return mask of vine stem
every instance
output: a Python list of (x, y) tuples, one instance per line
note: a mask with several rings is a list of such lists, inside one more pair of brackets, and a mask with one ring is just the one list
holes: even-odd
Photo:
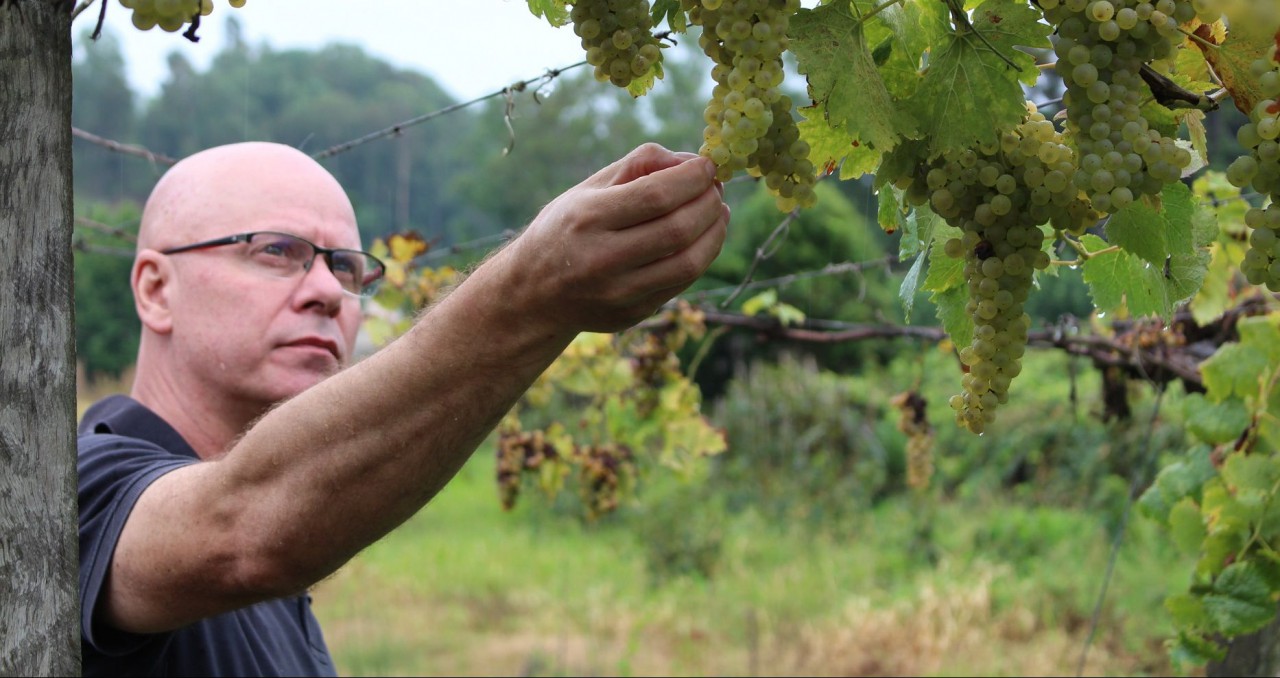
[(871, 9), (868, 13), (859, 17), (859, 22), (864, 22), (870, 19), (882, 11), (892, 6), (901, 4), (905, 0), (888, 0), (888, 1)]

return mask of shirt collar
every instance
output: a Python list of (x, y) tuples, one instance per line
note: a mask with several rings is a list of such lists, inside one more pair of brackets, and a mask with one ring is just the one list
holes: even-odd
[(112, 395), (97, 401), (85, 411), (78, 428), (78, 435), (83, 436), (96, 433), (113, 434), (147, 440), (175, 454), (200, 459), (195, 452), (176, 430), (158, 415), (131, 397), (123, 395)]

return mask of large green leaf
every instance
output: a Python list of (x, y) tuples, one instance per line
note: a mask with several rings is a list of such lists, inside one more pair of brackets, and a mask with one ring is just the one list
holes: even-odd
[[(1096, 306), (1104, 312), (1113, 312), (1125, 308), (1135, 317), (1158, 315), (1166, 319), (1171, 318), (1177, 305), (1191, 298), (1197, 291), (1205, 276), (1210, 256), (1207, 250), (1198, 248), (1189, 254), (1168, 255), (1161, 265), (1150, 262), (1122, 250), (1100, 254), (1089, 258), (1083, 266), (1084, 277)], [(1095, 253), (1107, 248), (1107, 243), (1097, 236), (1087, 235), (1080, 239), (1088, 252)]]
[(1222, 399), (1234, 396), (1244, 399), (1256, 397), (1260, 390), (1260, 379), (1265, 373), (1268, 364), (1265, 356), (1249, 348), (1236, 344), (1229, 344), (1223, 346), (1208, 359), (1201, 363), (1200, 368), (1204, 383), (1211, 399)]
[(1185, 458), (1170, 464), (1161, 470), (1152, 484), (1143, 494), (1137, 503), (1140, 511), (1149, 518), (1162, 522), (1166, 522), (1173, 506), (1186, 497), (1198, 498), (1201, 489), (1207, 481), (1217, 475), (1217, 470), (1211, 460), (1211, 448), (1205, 445), (1198, 445), (1187, 452)]
[(1202, 393), (1190, 393), (1186, 398), (1183, 409), (1188, 428), (1192, 434), (1201, 440), (1214, 445), (1227, 443), (1237, 439), (1249, 424), (1250, 416), (1242, 400), (1235, 398), (1228, 398), (1218, 402), (1210, 402)]
[(972, 29), (961, 26), (943, 38), (933, 52), (922, 83), (912, 98), (910, 109), (918, 114), (922, 134), (929, 142), (929, 156), (933, 157), (949, 150), (966, 149), (998, 139), (998, 130), (1013, 128), (1026, 114), (1022, 84), (1033, 85), (1040, 75), (1034, 58), (1016, 47), (1049, 48), (1050, 27), (1042, 21), (1042, 13), (1025, 3), (1012, 0), (987, 0), (972, 13)]
[(883, 152), (892, 149), (902, 137), (915, 135), (915, 125), (909, 112), (897, 106), (882, 80), (864, 35), (862, 19), (855, 15), (852, 4), (841, 2), (798, 12), (792, 19), (791, 51), (796, 55), (799, 72), (807, 76), (809, 94), (813, 101), (824, 105), (828, 123), (835, 128), (842, 128), (852, 137)]
[(1205, 596), (1204, 602), (1206, 611), (1219, 631), (1228, 636), (1234, 636), (1255, 631), (1266, 625), (1275, 615), (1276, 605), (1271, 595), (1271, 591), (1264, 577), (1252, 563), (1247, 561), (1231, 565), (1224, 570), (1214, 583), (1213, 592)]

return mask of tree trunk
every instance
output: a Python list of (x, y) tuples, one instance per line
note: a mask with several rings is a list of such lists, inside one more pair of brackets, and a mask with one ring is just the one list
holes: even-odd
[(1280, 614), (1270, 624), (1258, 632), (1237, 637), (1230, 642), (1227, 655), (1222, 662), (1210, 662), (1206, 667), (1206, 675), (1210, 677), (1227, 676), (1257, 677), (1266, 676), (1280, 676)]
[(0, 0), (0, 675), (80, 675), (75, 445), (75, 389), (71, 234), (72, 230), (71, 75), (70, 1), (64, 0)]

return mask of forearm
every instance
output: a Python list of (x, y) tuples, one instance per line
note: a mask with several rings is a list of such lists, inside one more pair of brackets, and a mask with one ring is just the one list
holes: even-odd
[(264, 546), (281, 545), (271, 557), (289, 577), (298, 576), (304, 585), (327, 575), (361, 549), (415, 513), (445, 485), (535, 378), (555, 359), (574, 335), (529, 317), (512, 291), (526, 288), (518, 269), (503, 266), (501, 253), (420, 319), (409, 332), (373, 356), (290, 400), (262, 419), (225, 459), (231, 487), (241, 488), (254, 501), (247, 522), (258, 527)]
[(723, 243), (728, 217), (711, 163), (688, 154), (677, 154), (646, 145), (579, 184), (545, 207), (524, 232), (421, 318), (410, 331), (373, 356), (299, 394), (262, 417), (221, 460), (189, 466), (159, 478), (141, 495), (117, 543), (105, 613), (116, 628), (141, 632), (163, 630), (262, 599), (292, 593), (324, 577), (425, 505), (454, 475), (509, 408), (580, 331), (617, 331), (639, 322), (703, 273)]

